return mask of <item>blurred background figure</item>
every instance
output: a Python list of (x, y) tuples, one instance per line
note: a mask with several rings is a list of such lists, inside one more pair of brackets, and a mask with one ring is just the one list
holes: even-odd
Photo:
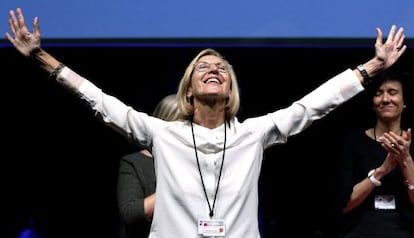
[[(154, 208), (156, 180), (155, 182), (154, 160), (150, 151), (143, 148), (137, 152), (129, 154), (121, 158), (120, 162), (118, 182), (117, 193), (120, 218), (120, 238), (148, 238)], [(178, 119), (178, 105), (175, 93), (163, 98), (158, 104), (153, 112), (153, 116), (168, 121), (172, 121)]]

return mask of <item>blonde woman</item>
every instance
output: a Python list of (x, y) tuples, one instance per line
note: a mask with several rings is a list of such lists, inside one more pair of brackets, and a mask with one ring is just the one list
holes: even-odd
[(187, 238), (206, 237), (249, 238), (260, 237), (258, 218), (258, 183), (263, 157), (264, 150), (277, 144), (286, 143), (288, 137), (300, 133), (314, 121), (320, 119), (337, 107), (362, 91), (372, 77), (393, 65), (406, 50), (404, 29), (392, 26), (385, 42), (381, 30), (377, 28), (377, 39), (375, 45), (375, 55), (368, 61), (354, 69), (348, 69), (337, 75), (286, 108), (240, 122), (236, 117), (239, 107), (239, 90), (235, 72), (231, 65), (223, 56), (213, 49), (202, 50), (189, 64), (181, 80), (178, 90), (180, 120), (168, 122), (135, 110), (112, 96), (106, 94), (94, 84), (60, 62), (41, 47), (38, 18), (34, 19), (33, 34), (28, 30), (21, 9), (16, 9), (17, 17), (14, 11), (10, 11), (9, 23), (12, 34), (7, 33), (6, 37), (20, 53), (35, 60), (60, 83), (88, 104), (98, 118), (130, 139), (152, 150), (157, 180), (154, 214), (149, 238)]

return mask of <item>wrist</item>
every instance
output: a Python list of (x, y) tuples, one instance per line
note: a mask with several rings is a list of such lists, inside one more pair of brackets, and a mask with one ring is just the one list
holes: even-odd
[(59, 63), (58, 66), (55, 67), (50, 74), (51, 77), (57, 77), (57, 76), (62, 70), (65, 66), (63, 63)]
[(29, 52), (29, 56), (32, 58), (36, 59), (41, 53), (42, 55), (42, 48), (40, 47), (36, 47), (30, 50), (32, 51)]
[(370, 170), (367, 177), (371, 183), (375, 185), (376, 186), (380, 186), (382, 185), (381, 181), (377, 179), (374, 175), (374, 174), (376, 170), (377, 169), (374, 169)]
[(410, 166), (414, 166), (413, 163), (413, 161), (411, 157), (412, 156), (408, 156), (404, 159), (403, 159), (401, 164), (402, 168), (409, 168)]
[(364, 66), (364, 65), (361, 64), (356, 67), (358, 68), (356, 68), (362, 77), (362, 81), (361, 82), (364, 87), (368, 86), (371, 83), (372, 79), (369, 75)]
[(376, 75), (384, 71), (385, 69), (385, 65), (384, 61), (380, 60), (380, 59), (376, 57), (363, 64), (368, 74), (371, 78), (375, 77)]

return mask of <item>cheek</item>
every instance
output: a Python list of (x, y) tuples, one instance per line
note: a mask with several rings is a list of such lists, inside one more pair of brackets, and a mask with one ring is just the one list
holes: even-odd
[(381, 103), (380, 100), (373, 100), (372, 104), (372, 108), (375, 113), (378, 113), (378, 107)]
[(200, 75), (196, 73), (194, 73), (189, 84), (189, 88), (191, 88), (195, 89), (200, 86), (200, 85), (202, 82), (203, 75)]
[(197, 76), (197, 74), (193, 74), (188, 85), (188, 90), (186, 91), (189, 91), (194, 92), (192, 91), (197, 90), (197, 87), (199, 87), (200, 80), (200, 76)]
[(372, 104), (374, 108), (381, 104), (381, 99), (378, 97), (374, 97), (372, 101)]
[(402, 97), (401, 96), (397, 98), (396, 97), (396, 102), (400, 105), (404, 105), (404, 101)]

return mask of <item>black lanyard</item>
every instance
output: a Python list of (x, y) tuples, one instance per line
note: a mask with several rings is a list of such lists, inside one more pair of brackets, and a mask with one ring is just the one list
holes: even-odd
[(226, 142), (226, 123), (224, 123), (224, 141), (223, 152), (222, 161), (220, 169), (219, 176), (213, 202), (213, 206), (211, 207), (206, 190), (202, 174), (199, 161), (196, 145), (194, 131), (193, 126), (193, 122), (191, 119), (191, 127), (193, 139), (195, 154), (197, 162), (199, 172), (204, 192), (209, 208), (209, 214), (210, 218), (212, 218), (214, 214), (214, 209), (218, 192), (220, 182), (221, 178), (224, 161), (225, 156)]

